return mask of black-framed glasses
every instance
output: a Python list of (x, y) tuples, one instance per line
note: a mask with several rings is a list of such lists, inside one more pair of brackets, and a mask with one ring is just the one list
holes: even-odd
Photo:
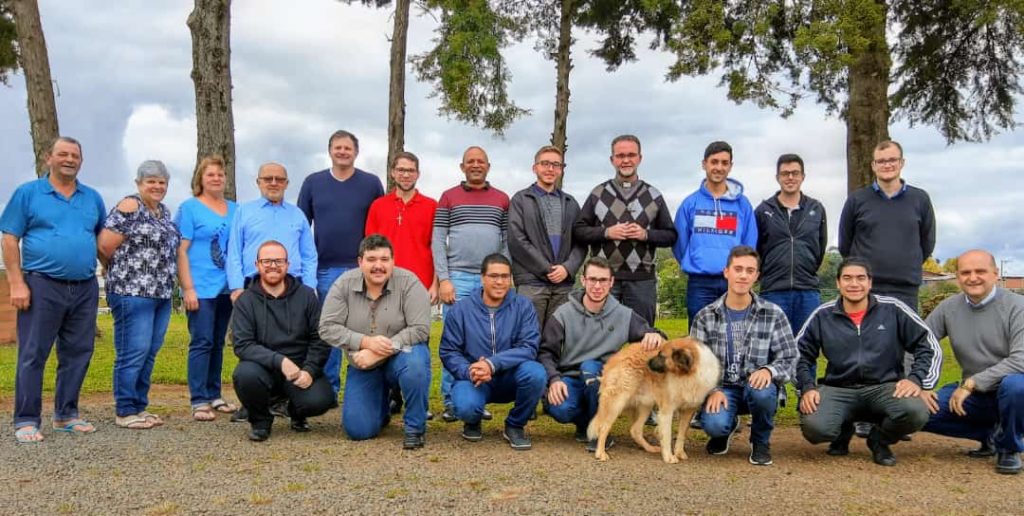
[(903, 161), (902, 157), (898, 158), (873, 159), (874, 164), (878, 166), (895, 165)]
[(567, 165), (566, 163), (555, 161), (543, 160), (535, 163), (543, 168), (564, 169)]
[(257, 262), (265, 267), (274, 266), (280, 267), (288, 263), (288, 260), (283, 258), (267, 258), (265, 259), (258, 259)]
[(583, 277), (584, 281), (600, 286), (603, 285), (607, 285), (611, 280), (611, 278)]
[(492, 281), (507, 281), (511, 280), (511, 274), (489, 273), (484, 275), (485, 278)]
[(419, 172), (417, 169), (411, 168), (394, 168), (395, 175), (410, 175), (415, 174)]

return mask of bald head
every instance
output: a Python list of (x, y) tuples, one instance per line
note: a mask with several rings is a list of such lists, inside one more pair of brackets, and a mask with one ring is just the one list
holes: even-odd
[(997, 265), (994, 256), (986, 250), (978, 249), (971, 249), (961, 254), (958, 258), (958, 268), (960, 262), (964, 260), (965, 258), (969, 260), (974, 259), (987, 259), (988, 262), (993, 270), (997, 270)]
[(998, 277), (998, 273), (994, 257), (991, 253), (977, 248), (963, 253), (957, 259), (957, 282), (962, 291), (967, 295), (971, 302), (976, 304), (986, 299), (995, 287)]

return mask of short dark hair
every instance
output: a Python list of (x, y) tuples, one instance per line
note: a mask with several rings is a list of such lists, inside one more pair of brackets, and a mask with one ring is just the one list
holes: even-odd
[(612, 268), (609, 261), (605, 258), (600, 256), (592, 256), (587, 259), (583, 266), (583, 271), (584, 275), (585, 275), (589, 267), (594, 267), (605, 270), (612, 271)]
[(329, 150), (334, 140), (341, 138), (346, 138), (350, 139), (353, 143), (354, 148), (358, 153), (359, 147), (359, 141), (357, 137), (352, 133), (348, 131), (344, 130), (337, 130), (330, 136), (328, 144), (328, 148)]
[(56, 144), (62, 142), (72, 144), (77, 146), (79, 150), (79, 154), (82, 155), (82, 147), (80, 142), (76, 139), (72, 137), (66, 136), (56, 136), (51, 143), (47, 152), (47, 155), (51, 155), (55, 148)]
[(257, 261), (259, 260), (260, 253), (264, 247), (277, 246), (281, 248), (285, 251), (286, 258), (287, 260), (288, 251), (284, 244), (276, 240), (267, 240), (260, 245), (256, 253)]
[(385, 236), (375, 233), (365, 237), (359, 244), (358, 253), (358, 257), (362, 258), (366, 252), (384, 248), (386, 248), (390, 251), (392, 256), (394, 256), (394, 251), (391, 243)]
[(875, 151), (879, 151), (895, 146), (899, 151), (901, 159), (904, 154), (903, 149), (901, 144), (894, 140), (885, 140), (878, 143), (873, 150)]
[(758, 271), (760, 268), (761, 262), (759, 253), (752, 247), (745, 245), (738, 245), (731, 249), (728, 256), (726, 267), (730, 266), (735, 258), (749, 256), (754, 257), (757, 262)]
[(556, 153), (559, 155), (560, 159), (564, 159), (564, 155), (563, 151), (559, 148), (555, 146), (551, 145), (545, 145), (540, 148), (535, 154), (534, 162), (536, 162), (542, 154), (547, 153)]
[(704, 159), (706, 160), (710, 156), (722, 152), (728, 152), (731, 161), (733, 158), (733, 150), (730, 144), (724, 141), (714, 141), (707, 146), (704, 152)]
[(836, 270), (836, 279), (838, 280), (841, 276), (845, 268), (856, 266), (864, 268), (869, 279), (872, 278), (872, 271), (870, 265), (867, 260), (856, 256), (851, 256), (843, 259), (838, 266)]
[(500, 253), (492, 253), (484, 258), (481, 265), (481, 275), (486, 274), (488, 267), (492, 264), (502, 264), (507, 266), (511, 268), (511, 263), (507, 257)]
[(800, 156), (794, 153), (788, 153), (780, 155), (777, 161), (777, 165), (776, 169), (777, 175), (780, 170), (783, 164), (792, 163), (798, 163), (802, 174), (804, 171), (804, 162)]
[(618, 143), (624, 141), (632, 142), (636, 144), (638, 148), (637, 152), (642, 154), (640, 139), (636, 136), (631, 134), (624, 134), (616, 137), (612, 140), (611, 144), (612, 152), (614, 152), (614, 146)]
[(405, 151), (401, 151), (396, 154), (393, 159), (391, 164), (391, 168), (394, 169), (397, 165), (397, 161), (400, 159), (405, 159), (411, 161), (416, 165), (416, 169), (419, 170), (419, 158), (414, 154), (410, 152)]

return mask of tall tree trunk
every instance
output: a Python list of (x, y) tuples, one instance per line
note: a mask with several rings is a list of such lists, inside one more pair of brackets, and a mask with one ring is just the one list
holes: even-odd
[(389, 98), (388, 151), (386, 169), (388, 191), (395, 185), (390, 173), (395, 156), (404, 150), (405, 110), (405, 73), (407, 50), (407, 36), (409, 24), (410, 0), (395, 0), (394, 26), (391, 44)]
[(567, 153), (567, 120), (569, 109), (570, 92), (569, 87), (569, 78), (572, 67), (571, 58), (571, 47), (573, 42), (571, 33), (575, 11), (574, 0), (561, 0), (561, 10), (559, 24), (559, 36), (556, 59), (556, 98), (554, 116), (554, 128), (551, 140), (551, 144)]
[(12, 4), (20, 56), (20, 64), (25, 76), (30, 127), (36, 161), (35, 166), (38, 177), (45, 173), (45, 158), (52, 143), (59, 134), (58, 123), (47, 49), (41, 23), (37, 0), (13, 0)]
[(187, 21), (192, 37), (193, 68), (191, 75), (195, 87), (197, 128), (197, 162), (205, 156), (217, 154), (224, 158), (226, 175), (225, 196), (230, 199), (236, 199), (235, 161), (235, 150), (230, 63), (230, 16), (231, 0), (195, 0), (195, 6)]
[[(888, 95), (891, 61), (889, 50), (885, 37), (887, 10), (885, 16), (881, 18), (881, 22), (865, 28), (865, 35), (874, 41), (862, 54), (858, 55), (849, 70), (849, 97), (846, 116), (847, 128), (847, 158), (848, 192), (869, 184), (874, 180), (871, 165), (874, 147), (881, 141), (889, 139), (888, 129), (890, 114)], [(886, 9), (886, 2), (882, 0), (875, 0), (882, 9)]]

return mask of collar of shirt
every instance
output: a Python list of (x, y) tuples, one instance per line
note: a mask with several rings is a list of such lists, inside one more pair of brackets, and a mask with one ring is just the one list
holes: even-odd
[(985, 306), (991, 302), (995, 297), (998, 289), (994, 287), (990, 293), (986, 297), (976, 304), (971, 301), (970, 297), (965, 294), (964, 296), (965, 300), (970, 307), (975, 308), (980, 308)]
[(269, 206), (274, 207), (282, 207), (285, 205), (285, 201), (282, 198), (282, 201), (278, 203), (274, 203), (265, 197), (261, 197), (263, 202), (260, 206), (262, 209)]
[(888, 199), (892, 199), (897, 197), (903, 194), (907, 190), (908, 186), (905, 180), (900, 179), (901, 184), (901, 188), (894, 194), (890, 196), (883, 191), (880, 186), (876, 180), (872, 182), (871, 186), (874, 191), (885, 195)]
[(470, 186), (466, 181), (462, 181), (460, 184), (463, 189), (467, 191), (482, 190), (488, 190), (490, 187), (489, 181), (485, 181), (484, 187), (478, 188), (474, 188)]
[(557, 187), (550, 192), (545, 191), (545, 190), (535, 183), (532, 186), (534, 193), (541, 196), (547, 196), (547, 195), (559, 197), (560, 195), (560, 191)]
[[(364, 277), (352, 290), (356, 292), (360, 292), (365, 294), (366, 290), (366, 282)], [(390, 288), (391, 278), (389, 278), (382, 289), (381, 293), (381, 297), (386, 294), (390, 293)]]

